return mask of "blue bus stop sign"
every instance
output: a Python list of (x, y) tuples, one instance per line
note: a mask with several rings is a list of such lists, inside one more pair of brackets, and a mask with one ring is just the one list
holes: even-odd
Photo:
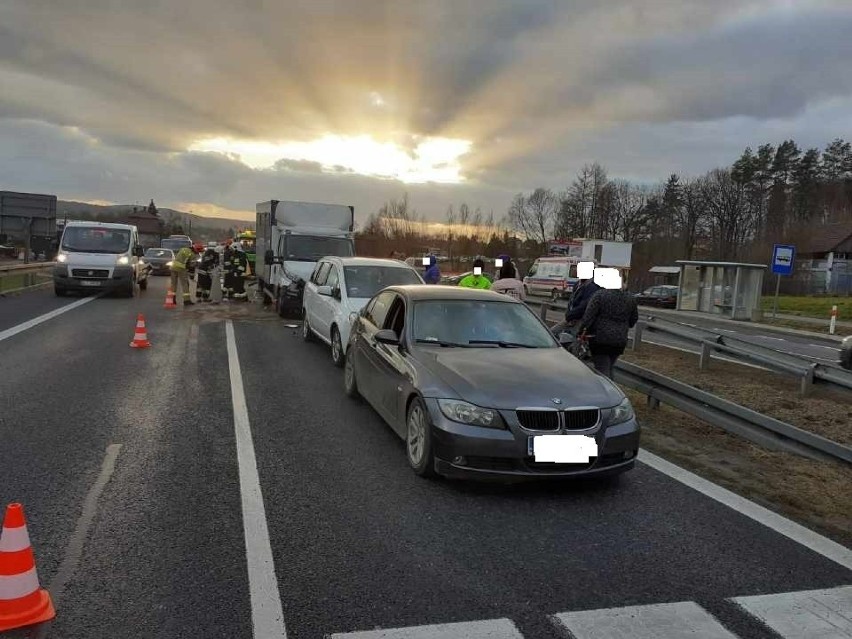
[(795, 259), (795, 246), (791, 245), (785, 245), (775, 244), (772, 259), (772, 273), (779, 275), (789, 275), (792, 273)]

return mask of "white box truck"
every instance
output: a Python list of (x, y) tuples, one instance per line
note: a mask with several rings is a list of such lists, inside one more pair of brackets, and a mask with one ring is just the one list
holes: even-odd
[(584, 238), (576, 241), (582, 242), (581, 258), (585, 260), (594, 260), (598, 266), (619, 269), (623, 282), (627, 284), (631, 267), (632, 251), (632, 243), (625, 242)]
[(272, 200), (256, 204), (257, 255), (263, 258), (257, 269), (258, 287), (264, 293), (264, 304), (272, 303), (282, 317), (292, 313), (301, 313), (304, 285), (310, 278), (318, 260), (327, 256), (351, 257), (355, 255), (354, 238), (354, 207), (345, 205)]

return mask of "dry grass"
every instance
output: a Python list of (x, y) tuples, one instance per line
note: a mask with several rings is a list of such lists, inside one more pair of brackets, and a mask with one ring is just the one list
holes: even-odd
[(800, 428), (846, 445), (852, 445), (852, 393), (815, 388), (813, 394), (807, 398), (799, 397), (799, 382), (796, 378), (737, 364), (713, 360), (706, 371), (698, 370), (698, 356), (648, 344), (642, 344), (638, 352), (628, 351), (624, 354), (623, 359), (640, 365), (761, 413), (789, 423)]

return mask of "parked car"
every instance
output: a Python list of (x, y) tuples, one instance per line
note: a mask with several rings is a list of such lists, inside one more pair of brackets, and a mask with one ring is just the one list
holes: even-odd
[(146, 263), (150, 265), (152, 274), (157, 275), (170, 274), (170, 267), (174, 257), (174, 253), (171, 249), (157, 248), (148, 248), (145, 252), (143, 258)]
[(562, 348), (543, 322), (525, 304), (491, 291), (426, 285), (389, 287), (374, 297), (356, 317), (350, 336), (344, 376), (345, 392), (352, 397), (362, 396), (404, 441), (408, 463), (417, 475), (428, 476), (523, 478), (598, 476), (621, 473), (633, 467), (639, 446), (640, 428), (628, 399), (614, 383), (598, 374)]
[(356, 315), (372, 297), (387, 286), (402, 284), (424, 284), (423, 280), (418, 271), (397, 260), (329, 256), (318, 261), (314, 271), (305, 287), (303, 297), (303, 337), (307, 340), (317, 337), (331, 346), (333, 363), (342, 367), (347, 351), (351, 324)]
[(641, 293), (636, 294), (635, 298), (638, 304), (642, 305), (666, 308), (676, 308), (679, 291), (679, 287), (671, 285), (652, 286)]

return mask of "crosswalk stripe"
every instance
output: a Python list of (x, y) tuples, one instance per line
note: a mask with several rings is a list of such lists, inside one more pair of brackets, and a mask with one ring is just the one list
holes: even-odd
[(734, 598), (730, 599), (749, 613), (762, 621), (783, 637), (787, 638), (810, 637), (822, 639), (852, 639), (852, 585), (828, 590), (817, 590)]
[(681, 639), (686, 636), (692, 639), (738, 639), (725, 628), (709, 613), (693, 601), (561, 613), (553, 616), (576, 639)]
[(392, 629), (385, 629), (335, 634), (331, 635), (331, 639), (524, 639), (511, 619), (503, 619), (431, 625)]

